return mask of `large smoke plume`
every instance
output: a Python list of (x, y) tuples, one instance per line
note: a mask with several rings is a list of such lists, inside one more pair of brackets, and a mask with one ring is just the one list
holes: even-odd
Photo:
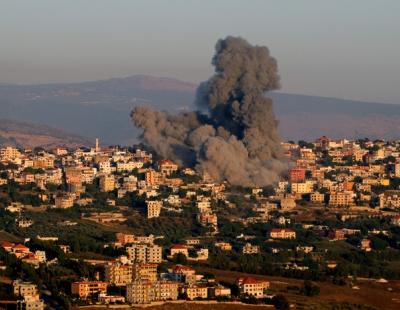
[(181, 165), (194, 167), (201, 173), (206, 173), (215, 180), (220, 181), (227, 180), (230, 184), (249, 186), (263, 186), (275, 183), (288, 166), (283, 157), (279, 135), (277, 131), (277, 121), (274, 116), (271, 99), (265, 96), (265, 92), (280, 88), (276, 60), (270, 56), (268, 48), (251, 45), (242, 38), (228, 37), (218, 41), (215, 48), (216, 52), (212, 60), (216, 72), (210, 79), (199, 86), (196, 100), (200, 110), (207, 110), (207, 112), (194, 112), (172, 115), (146, 107), (137, 107), (132, 112), (132, 119), (136, 126), (143, 129), (142, 140), (162, 156), (174, 160)]

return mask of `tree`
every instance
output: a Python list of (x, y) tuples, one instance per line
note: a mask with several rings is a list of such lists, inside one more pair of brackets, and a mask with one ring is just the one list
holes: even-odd
[(274, 187), (269, 185), (270, 186), (267, 186), (263, 187), (262, 192), (263, 196), (267, 197), (275, 195), (275, 192)]
[(37, 155), (38, 154), (45, 151), (43, 147), (40, 147), (38, 146), (33, 149), (33, 153)]
[(315, 145), (313, 143), (309, 143), (309, 142), (303, 140), (299, 140), (298, 143), (299, 147), (301, 148), (305, 148), (314, 149)]
[(387, 248), (389, 244), (384, 240), (378, 237), (374, 236), (371, 237), (372, 244), (372, 248), (376, 250), (383, 250)]
[(187, 263), (187, 259), (186, 255), (185, 255), (181, 253), (178, 253), (173, 256), (173, 262), (176, 264), (183, 264), (183, 265)]
[(276, 309), (279, 310), (289, 310), (290, 308), (290, 306), (288, 300), (282, 295), (277, 295), (272, 298), (272, 302)]
[(320, 291), (320, 290), (319, 286), (316, 285), (311, 282), (312, 281), (305, 280), (303, 286), (301, 290), (304, 295), (307, 296), (314, 296), (319, 295)]

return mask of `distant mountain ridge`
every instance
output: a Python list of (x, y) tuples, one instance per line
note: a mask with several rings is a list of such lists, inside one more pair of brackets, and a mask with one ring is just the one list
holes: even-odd
[(65, 131), (47, 126), (23, 122), (4, 119), (0, 119), (0, 145), (14, 146), (28, 148), (33, 148), (39, 146), (47, 148), (62, 147), (70, 147), (72, 148), (82, 146), (89, 146), (93, 144), (91, 141), (76, 135), (65, 132)]
[[(0, 85), (0, 118), (47, 125), (81, 136), (92, 138), (98, 137), (106, 144), (116, 144), (127, 145), (137, 142), (138, 129), (134, 128), (129, 115), (132, 108), (138, 105), (150, 105), (157, 109), (171, 112), (188, 111), (195, 109), (194, 100), (197, 85), (171, 78), (164, 78), (142, 75), (135, 75), (129, 77), (77, 83), (43, 84), (39, 85)], [(303, 139), (312, 140), (322, 135), (326, 135), (336, 138), (344, 137), (353, 138), (364, 137), (393, 139), (400, 138), (400, 105), (363, 102), (348, 100), (274, 92), (270, 95), (274, 100), (274, 109), (278, 120), (281, 133), (284, 138), (296, 140)]]

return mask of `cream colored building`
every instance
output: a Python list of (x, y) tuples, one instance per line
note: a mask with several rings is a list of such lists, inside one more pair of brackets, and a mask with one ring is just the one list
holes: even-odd
[(147, 206), (147, 217), (148, 219), (152, 218), (156, 218), (160, 216), (161, 209), (162, 205), (162, 201), (155, 200), (151, 200), (146, 202)]
[(108, 282), (111, 284), (118, 286), (125, 286), (133, 281), (133, 266), (131, 265), (122, 264), (118, 262), (114, 262), (109, 264), (105, 267), (105, 276), (106, 282)]
[(152, 282), (145, 280), (137, 280), (132, 283), (127, 285), (126, 295), (126, 299), (129, 303), (134, 304), (148, 304), (155, 301), (177, 300), (178, 296), (178, 283), (169, 281), (160, 281)]
[(178, 170), (178, 166), (173, 162), (170, 160), (160, 160), (158, 163), (158, 167), (161, 172), (162, 173), (166, 175), (170, 175)]
[(242, 253), (245, 254), (256, 254), (260, 252), (260, 247), (255, 245), (251, 245), (250, 243), (246, 243), (242, 250)]
[(126, 292), (126, 301), (132, 304), (147, 304), (151, 303), (154, 299), (154, 294), (152, 288), (152, 284), (150, 281), (142, 280), (136, 280), (132, 282), (133, 283), (127, 285)]
[(100, 177), (100, 190), (106, 192), (113, 191), (115, 188), (115, 179), (113, 175), (104, 175)]
[(127, 171), (131, 171), (135, 169), (139, 169), (142, 168), (143, 164), (142, 162), (137, 162), (130, 161), (126, 162), (118, 162), (117, 164), (117, 168), (116, 168), (118, 172)]
[(133, 279), (136, 280), (147, 280), (151, 282), (153, 282), (157, 281), (157, 264), (153, 264), (147, 263), (146, 264), (140, 263), (135, 263), (133, 266)]
[(37, 287), (35, 284), (28, 282), (23, 282), (19, 280), (15, 280), (14, 282), (13, 280), (13, 292), (15, 296), (21, 297), (32, 296), (36, 296), (38, 293)]
[(291, 191), (292, 193), (301, 194), (311, 193), (313, 190), (313, 184), (310, 182), (303, 182), (299, 183), (292, 183), (291, 186)]
[(41, 310), (45, 309), (45, 305), (44, 301), (39, 298), (39, 295), (35, 296), (27, 296), (22, 300), (18, 300), (17, 303), (17, 309), (26, 310)]
[(284, 210), (290, 210), (296, 207), (296, 203), (294, 198), (290, 197), (284, 197), (286, 198), (281, 198), (280, 203), (281, 209)]
[(281, 228), (283, 229), (277, 228), (273, 228), (270, 233), (270, 237), (274, 239), (295, 239), (296, 237), (296, 233), (294, 230), (286, 228)]
[(75, 282), (71, 284), (71, 293), (77, 295), (81, 298), (86, 298), (92, 295), (100, 293), (106, 293), (107, 289), (108, 283), (104, 282), (94, 281), (84, 281), (80, 282)]
[(395, 166), (395, 177), (400, 177), (400, 163), (396, 163)]
[(319, 193), (320, 192), (315, 192), (311, 194), (310, 197), (311, 202), (316, 203), (323, 203), (325, 199), (325, 194)]
[(176, 300), (178, 299), (178, 284), (177, 282), (167, 281), (158, 281), (154, 283), (153, 282), (154, 297), (155, 301)]
[(170, 248), (170, 256), (172, 257), (177, 254), (182, 254), (186, 256), (187, 257), (189, 256), (188, 247), (187, 247), (183, 245), (175, 245)]
[(236, 283), (239, 288), (241, 294), (245, 294), (256, 297), (257, 298), (261, 298), (265, 296), (265, 290), (268, 289), (270, 284), (269, 281), (255, 279), (250, 277), (246, 277), (244, 278), (240, 278), (236, 280)]
[(149, 169), (145, 174), (145, 182), (147, 186), (154, 186), (159, 184), (161, 180), (161, 176), (160, 173), (152, 169)]
[(64, 194), (66, 195), (57, 196), (55, 199), (55, 206), (56, 208), (65, 209), (73, 207), (75, 195), (70, 195)]
[(33, 161), (33, 167), (38, 168), (46, 169), (53, 168), (54, 166), (54, 156), (52, 155), (47, 155), (45, 156), (40, 156), (36, 157)]
[(207, 299), (208, 295), (208, 288), (205, 286), (201, 286), (193, 284), (185, 287), (183, 289), (184, 294), (186, 294), (186, 295), (189, 300), (193, 300), (199, 298), (203, 299)]
[(329, 205), (334, 206), (349, 206), (354, 205), (354, 193), (351, 191), (344, 191), (342, 192), (333, 192), (330, 194)]
[(21, 154), (19, 150), (13, 147), (9, 146), (8, 147), (2, 148), (0, 150), (0, 157), (3, 159), (7, 160), (11, 160), (17, 158), (21, 156)]
[(162, 259), (162, 247), (156, 245), (138, 244), (133, 244), (133, 245), (126, 248), (127, 253), (129, 258), (132, 262), (149, 263), (161, 263)]
[(400, 190), (388, 190), (383, 193), (379, 195), (379, 203), (380, 203), (379, 207), (382, 208), (386, 208), (384, 207), (391, 208), (400, 208)]

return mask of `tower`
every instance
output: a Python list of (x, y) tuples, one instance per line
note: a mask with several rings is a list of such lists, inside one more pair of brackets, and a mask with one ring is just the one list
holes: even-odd
[(96, 138), (95, 151), (97, 153), (98, 153), (100, 149), (99, 146), (99, 140), (100, 139)]

